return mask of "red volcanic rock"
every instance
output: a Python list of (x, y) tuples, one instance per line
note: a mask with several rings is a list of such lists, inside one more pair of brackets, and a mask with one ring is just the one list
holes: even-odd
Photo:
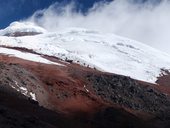
[[(162, 127), (162, 125), (169, 125), (169, 115), (170, 107), (169, 109), (170, 102), (169, 95), (164, 95), (165, 91), (155, 85), (152, 85), (148, 83), (136, 81), (128, 77), (108, 73), (104, 73), (72, 63), (63, 62), (54, 57), (44, 56), (45, 58), (58, 63), (64, 64), (64, 66), (45, 64), (29, 61), (14, 57), (10, 57), (6, 55), (0, 55), (0, 84), (8, 88), (7, 91), (10, 95), (3, 99), (11, 99), (11, 95), (17, 93), (16, 97), (11, 104), (4, 102), (4, 106), (11, 108), (20, 113), (30, 114), (32, 115), (38, 109), (43, 109), (42, 113), (39, 111), (35, 113), (36, 118), (39, 118), (42, 123), (46, 123), (51, 126), (64, 128), (64, 127), (87, 128), (85, 127), (94, 128), (104, 128), (113, 127), (119, 128), (132, 127), (136, 128), (143, 127)], [(23, 86), (27, 88), (28, 91), (35, 93), (36, 99), (38, 102), (30, 100), (29, 95), (26, 97), (15, 90), (11, 86), (15, 80), (17, 81), (19, 86)], [(55, 114), (47, 114), (47, 110), (39, 106), (42, 106), (53, 111)], [(20, 100), (26, 104), (20, 106)], [(47, 117), (41, 115), (46, 113)], [(21, 51), (25, 49), (17, 49)], [(54, 115), (55, 119), (51, 119)], [(28, 52), (30, 50), (24, 50)], [(58, 119), (61, 122), (57, 122)]]
[[(79, 112), (81, 111), (87, 113), (85, 112), (96, 110), (97, 107), (103, 106), (104, 102), (98, 97), (94, 94), (93, 95), (93, 91), (87, 92), (86, 88), (84, 87), (85, 83), (86, 82), (82, 80), (84, 79), (75, 79), (74, 76), (71, 76), (72, 72), (71, 73), (72, 68), (74, 68), (78, 67), (78, 65), (74, 65), (72, 66), (68, 64), (65, 65), (67, 66), (59, 66), (53, 65), (41, 64), (33, 62), (31, 62), (17, 58), (13, 57), (8, 57), (3, 55), (0, 57), (0, 61), (3, 62), (10, 64), (13, 63), (21, 65), (22, 67), (30, 72), (36, 77), (37, 81), (37, 84), (40, 86), (34, 87), (38, 90), (35, 92), (38, 100), (40, 104), (48, 108), (66, 113), (70, 113)], [(42, 99), (46, 99), (44, 102), (40, 100)], [(43, 90), (44, 91), (39, 91), (39, 90)], [(86, 70), (86, 68), (83, 69)]]

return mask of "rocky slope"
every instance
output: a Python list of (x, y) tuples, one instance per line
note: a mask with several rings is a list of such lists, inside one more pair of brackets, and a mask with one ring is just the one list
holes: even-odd
[[(169, 108), (170, 102), (169, 94), (156, 87), (151, 84), (134, 80), (128, 77), (112, 74), (104, 73), (72, 63), (66, 63), (53, 58), (47, 57), (58, 63), (64, 64), (67, 66), (62, 66), (46, 64), (24, 60), (16, 57), (10, 57), (6, 55), (1, 55), (0, 60), (1, 61), (0, 68), (0, 77), (1, 89), (0, 98), (2, 109), (2, 127), (41, 127), (62, 127), (60, 128), (68, 127), (83, 128), (89, 127), (93, 128), (122, 127), (154, 127), (169, 127)], [(17, 81), (18, 86), (27, 88), (27, 94), (24, 93), (24, 90), (15, 88), (15, 81)], [(32, 100), (31, 98), (30, 92), (34, 93), (37, 101)], [(46, 110), (48, 109), (53, 111)]]

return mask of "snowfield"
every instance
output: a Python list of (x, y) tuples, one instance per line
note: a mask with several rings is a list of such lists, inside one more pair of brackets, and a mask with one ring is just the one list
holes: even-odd
[(0, 53), (3, 54), (10, 56), (12, 56), (27, 60), (41, 63), (48, 64), (52, 64), (60, 66), (64, 66), (64, 65), (54, 62), (52, 62), (44, 58), (39, 55), (34, 55), (36, 54), (21, 52), (16, 50), (5, 48), (1, 48), (0, 46)]
[[(13, 37), (0, 36), (0, 45), (3, 45), (11, 47), (22, 47), (34, 50), (35, 52), (47, 55), (58, 57), (64, 60), (69, 59), (76, 63), (98, 69), (99, 71), (114, 73), (123, 75), (128, 76), (135, 79), (153, 83), (157, 80), (157, 78), (161, 73), (161, 69), (165, 69), (170, 70), (170, 55), (167, 54), (153, 48), (142, 43), (129, 39), (115, 35), (111, 33), (105, 33), (89, 30), (78, 28), (70, 28), (63, 30), (59, 30), (56, 32), (46, 32), (42, 34), (33, 36)], [(30, 56), (29, 59), (33, 59), (35, 58)], [(1, 48), (0, 53), (4, 53)], [(18, 53), (14, 55), (20, 57)], [(10, 54), (14, 53), (10, 50)]]

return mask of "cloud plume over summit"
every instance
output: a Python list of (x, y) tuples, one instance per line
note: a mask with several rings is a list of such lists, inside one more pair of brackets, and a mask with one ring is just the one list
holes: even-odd
[(167, 0), (163, 0), (158, 4), (154, 4), (150, 2), (141, 3), (127, 2), (127, 0), (115, 0), (111, 2), (99, 2), (97, 3), (85, 13), (83, 13), (76, 8), (76, 3), (72, 2), (68, 4), (64, 5), (58, 3), (52, 4), (49, 8), (35, 12), (28, 20), (36, 23), (50, 31), (55, 31), (63, 28), (72, 27), (78, 27), (96, 30), (99, 30), (105, 32), (112, 32), (116, 34), (134, 39), (150, 45), (159, 49), (170, 53), (170, 35), (169, 37), (170, 31), (170, 4)]

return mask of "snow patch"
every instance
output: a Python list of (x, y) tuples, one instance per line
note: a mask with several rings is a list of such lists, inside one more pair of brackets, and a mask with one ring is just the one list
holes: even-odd
[(85, 88), (86, 92), (90, 92), (89, 91), (86, 87), (86, 85), (84, 85), (84, 90)]
[(11, 56), (17, 57), (22, 59), (36, 62), (48, 64), (52, 64), (60, 66), (64, 66), (64, 65), (54, 62), (52, 62), (48, 60), (43, 58), (39, 55), (37, 55), (30, 53), (21, 52), (16, 50), (5, 48), (0, 48), (0, 54), (5, 54)]
[(30, 95), (33, 100), (37, 101), (35, 93), (31, 92), (30, 91)]
[(37, 101), (36, 98), (36, 97), (35, 93), (31, 92), (29, 92), (27, 88), (19, 85), (17, 81), (14, 81), (15, 85), (11, 85), (11, 87), (19, 92), (22, 92), (20, 93), (28, 97), (29, 97), (34, 100)]

